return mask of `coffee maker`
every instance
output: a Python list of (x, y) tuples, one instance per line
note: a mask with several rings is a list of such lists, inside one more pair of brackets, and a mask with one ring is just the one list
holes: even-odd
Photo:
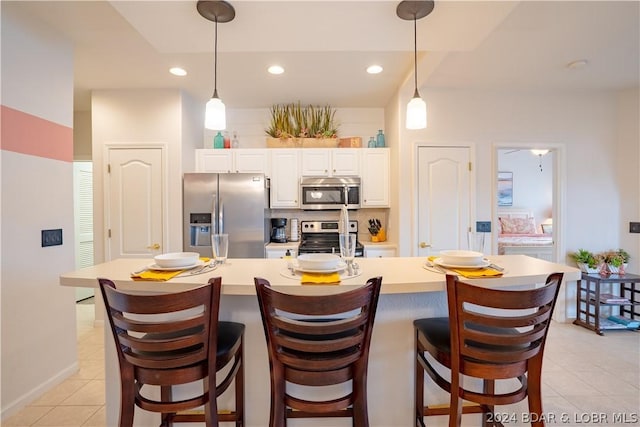
[(276, 243), (286, 243), (287, 241), (286, 234), (286, 230), (287, 218), (271, 218), (271, 228), (270, 241)]

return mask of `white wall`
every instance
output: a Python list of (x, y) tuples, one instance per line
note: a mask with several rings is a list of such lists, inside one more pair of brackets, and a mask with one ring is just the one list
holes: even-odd
[[(413, 148), (417, 142), (445, 144), (467, 143), (476, 146), (477, 217), (490, 218), (492, 206), (492, 160), (493, 144), (502, 143), (527, 144), (563, 144), (566, 148), (566, 164), (565, 245), (568, 252), (583, 247), (598, 251), (619, 245), (622, 222), (620, 208), (623, 198), (619, 192), (620, 176), (617, 150), (633, 150), (632, 158), (637, 159), (638, 130), (631, 129), (632, 119), (624, 129), (627, 139), (616, 141), (619, 129), (616, 93), (610, 92), (574, 93), (506, 93), (453, 90), (420, 90), (429, 107), (429, 128), (418, 131), (400, 130), (399, 141), (391, 141), (396, 146), (401, 145), (406, 154), (398, 159), (395, 172), (400, 178), (399, 190), (401, 203), (399, 218), (409, 218), (412, 207), (410, 202), (413, 189), (408, 171), (414, 167)], [(409, 239), (413, 225), (411, 221), (398, 221), (401, 231), (400, 251), (402, 255), (410, 255), (413, 249)], [(628, 101), (629, 117), (638, 116), (638, 108), (633, 109)], [(405, 117), (403, 110), (406, 101), (401, 101), (399, 116)], [(629, 195), (637, 204), (638, 192)], [(640, 256), (636, 246), (635, 251), (634, 257)]]
[[(167, 162), (166, 179), (167, 197), (166, 204), (168, 212), (166, 235), (168, 247), (162, 249), (166, 252), (180, 251), (182, 247), (181, 223), (182, 215), (182, 184), (183, 162), (194, 162), (195, 140), (201, 137), (196, 130), (190, 130), (191, 124), (183, 120), (183, 111), (192, 107), (183, 105), (183, 95), (180, 91), (172, 89), (158, 89), (156, 90), (110, 90), (94, 91), (92, 95), (92, 147), (94, 166), (94, 224), (95, 258), (96, 263), (104, 261), (105, 257), (104, 206), (103, 178), (105, 165), (106, 145), (123, 145), (166, 144), (167, 149), (166, 156)], [(184, 135), (196, 135), (190, 138), (193, 145), (189, 145), (190, 140), (183, 142), (191, 149), (187, 150), (182, 148)], [(183, 160), (183, 151), (192, 157), (191, 159)]]
[[(72, 161), (73, 59), (71, 46), (41, 25), (34, 27), (33, 22), (14, 11), (10, 2), (2, 2), (2, 109), (11, 108), (20, 120), (3, 121), (2, 149), (1, 288), (1, 370), (2, 374), (1, 417), (6, 418), (26, 404), (62, 381), (77, 370), (77, 357), (74, 289), (60, 287), (57, 280), (60, 274), (74, 269), (73, 177)], [(41, 229), (63, 229), (63, 245), (41, 248)], [(59, 132), (60, 138), (48, 138), (46, 133), (39, 133), (43, 128)], [(31, 136), (38, 134), (37, 141)]]
[[(270, 111), (267, 107), (263, 109), (227, 109), (227, 130), (232, 138), (234, 130), (238, 132), (239, 148), (266, 148), (266, 136), (265, 129), (269, 128), (270, 118)], [(369, 137), (376, 135), (379, 129), (385, 130), (385, 113), (383, 108), (341, 108), (337, 107), (335, 115), (335, 121), (338, 125), (338, 137), (361, 137), (365, 147)], [(203, 141), (201, 148), (213, 148), (213, 139), (217, 132), (205, 129)]]

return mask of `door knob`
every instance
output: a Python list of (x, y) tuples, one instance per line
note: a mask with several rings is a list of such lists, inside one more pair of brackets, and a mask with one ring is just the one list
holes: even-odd
[(419, 247), (425, 249), (423, 248), (427, 248), (431, 247), (431, 245), (424, 242), (420, 242)]
[(155, 243), (147, 247), (147, 249), (154, 250), (158, 250), (160, 249), (160, 245), (159, 243)]

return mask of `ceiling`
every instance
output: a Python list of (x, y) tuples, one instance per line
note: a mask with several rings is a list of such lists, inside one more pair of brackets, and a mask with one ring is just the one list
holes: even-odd
[[(504, 91), (613, 90), (640, 86), (640, 1), (520, 1), (448, 0), (436, 1), (433, 13), (417, 22), (419, 86), (424, 98), (430, 89), (470, 89)], [(413, 79), (413, 23), (398, 18), (395, 11), (398, 2), (362, 0), (356, 1), (251, 1), (231, 0), (236, 12), (235, 20), (218, 25), (218, 94), (229, 108), (265, 108), (277, 103), (297, 102), (338, 107), (384, 107), (407, 79)], [(182, 88), (198, 100), (206, 101), (213, 93), (213, 69), (214, 24), (198, 15), (195, 1), (36, 1), (11, 2), (3, 0), (2, 5), (18, 8), (53, 27), (71, 41), (74, 47), (75, 110), (89, 110), (90, 91), (96, 89), (162, 88)], [(265, 70), (276, 62), (287, 70), (280, 76), (269, 75)], [(366, 75), (365, 68), (374, 63), (381, 65), (385, 70), (379, 75)], [(181, 66), (189, 72), (184, 78), (168, 74), (171, 66)], [(587, 66), (570, 69), (566, 66), (570, 61), (588, 60)]]

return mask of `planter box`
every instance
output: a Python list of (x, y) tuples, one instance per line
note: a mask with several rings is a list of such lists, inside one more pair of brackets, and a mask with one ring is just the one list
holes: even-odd
[(339, 140), (336, 138), (287, 138), (285, 139), (268, 137), (266, 141), (267, 145), (267, 148), (337, 148)]
[(580, 263), (578, 262), (577, 264), (579, 269), (583, 272), (588, 273), (599, 273), (600, 271), (599, 265), (593, 268), (591, 268), (585, 263)]

